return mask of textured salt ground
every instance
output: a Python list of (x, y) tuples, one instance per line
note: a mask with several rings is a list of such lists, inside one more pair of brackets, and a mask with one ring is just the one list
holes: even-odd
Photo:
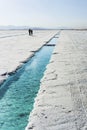
[(0, 31), (0, 83), (8, 77), (8, 74), (12, 74), (10, 73), (15, 72), (15, 70), (21, 66), (27, 59), (33, 55), (34, 55), (34, 52), (41, 48), (44, 44), (52, 38), (58, 31), (54, 31), (52, 30), (48, 31), (50, 30), (44, 31), (34, 31), (34, 35), (29, 37), (27, 29), (26, 31), (19, 31), (15, 30), (17, 31)]
[(60, 35), (60, 37), (54, 51), (49, 64), (42, 80), (41, 79), (41, 84), (40, 89), (34, 103), (34, 108), (30, 115), (29, 119), (29, 123), (26, 128), (26, 130), (77, 130), (86, 130), (87, 128), (87, 31), (62, 31)]

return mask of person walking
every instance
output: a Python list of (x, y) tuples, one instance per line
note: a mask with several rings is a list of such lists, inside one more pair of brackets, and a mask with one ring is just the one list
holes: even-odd
[(30, 36), (33, 35), (33, 30), (29, 29), (28, 31)]

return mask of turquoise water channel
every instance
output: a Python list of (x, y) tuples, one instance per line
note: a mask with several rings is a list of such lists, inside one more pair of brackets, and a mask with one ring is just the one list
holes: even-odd
[[(37, 93), (39, 89), (40, 83), (40, 81), (43, 76), (44, 72), (46, 68), (46, 66), (49, 62), (50, 58), (54, 48), (53, 46), (45, 46), (37, 52), (35, 53), (34, 57), (33, 57), (25, 64), (14, 74), (7, 79), (4, 83), (4, 84), (0, 86), (0, 130), (24, 130), (28, 122), (29, 115), (31, 111), (33, 108), (34, 98), (35, 98)], [(54, 38), (55, 44), (56, 42), (56, 38)]]

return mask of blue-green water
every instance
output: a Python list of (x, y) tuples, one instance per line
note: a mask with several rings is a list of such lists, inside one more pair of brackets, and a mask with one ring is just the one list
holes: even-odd
[[(54, 48), (53, 46), (44, 46), (40, 51), (35, 54), (35, 56), (30, 59), (26, 64), (13, 75), (9, 77), (5, 83), (1, 86), (0, 87), (0, 130), (24, 130), (28, 122), (29, 115), (33, 107), (34, 99), (38, 91), (40, 85), (40, 81), (43, 76), (43, 74), (49, 61)], [(55, 41), (56, 43), (56, 40)]]

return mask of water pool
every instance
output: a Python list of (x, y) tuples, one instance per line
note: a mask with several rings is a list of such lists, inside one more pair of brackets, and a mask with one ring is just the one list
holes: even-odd
[[(43, 76), (44, 72), (46, 68), (46, 66), (49, 62), (50, 58), (54, 48), (53, 46), (44, 46), (40, 51), (36, 52), (35, 56), (31, 58), (28, 62), (19, 69), (14, 75), (10, 76), (9, 77), (4, 84), (0, 86), (0, 130), (24, 130), (28, 122), (28, 118), (30, 113), (33, 108), (34, 98), (35, 98), (37, 93), (39, 89), (40, 83), (40, 81)], [(55, 39), (55, 44), (56, 42), (56, 37)]]

